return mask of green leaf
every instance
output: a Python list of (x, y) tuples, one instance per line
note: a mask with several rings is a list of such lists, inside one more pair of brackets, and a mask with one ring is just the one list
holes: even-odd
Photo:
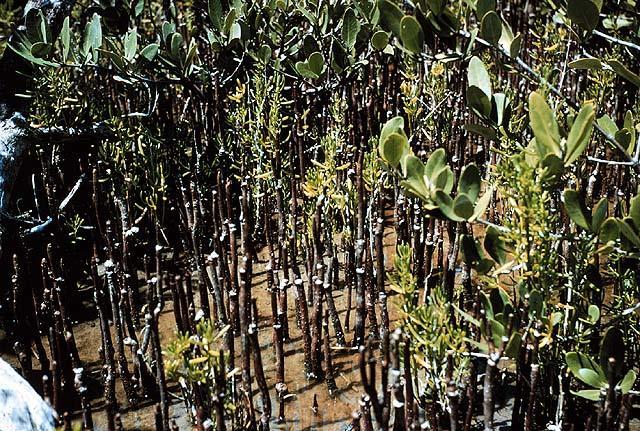
[(240, 22), (241, 21), (234, 21), (229, 30), (229, 32), (228, 39), (230, 43), (234, 41), (242, 41), (242, 28), (243, 28)]
[(485, 16), (488, 12), (496, 10), (496, 0), (477, 0), (475, 7), (476, 9), (476, 16), (480, 19)]
[(361, 27), (360, 23), (357, 18), (353, 9), (349, 8), (345, 12), (343, 17), (342, 34), (342, 38), (348, 50), (352, 50), (355, 45), (357, 38), (359, 32)]
[(529, 308), (528, 314), (532, 317), (541, 318), (544, 306), (544, 299), (540, 291), (533, 289), (529, 294), (528, 302)]
[(477, 56), (471, 57), (467, 71), (468, 86), (470, 87), (474, 86), (480, 89), (488, 98), (492, 98), (492, 89), (491, 80), (484, 64)]
[(618, 227), (620, 231), (624, 236), (626, 238), (635, 246), (640, 248), (640, 238), (632, 226), (633, 220), (627, 217), (623, 220), (618, 220)]
[(510, 115), (509, 101), (507, 97), (504, 93), (497, 93), (493, 95), (491, 100), (492, 104), (491, 113), (491, 118), (495, 124), (499, 126), (503, 125)]
[(519, 355), (520, 348), (522, 343), (522, 338), (521, 334), (517, 332), (513, 332), (506, 346), (504, 351), (504, 355), (508, 357), (513, 359), (517, 359)]
[[(620, 130), (619, 130), (614, 134), (615, 139), (621, 146), (625, 148), (625, 151), (630, 146), (633, 134), (635, 134), (629, 130), (625, 128)], [(628, 149), (626, 153), (629, 153)]]
[(484, 15), (482, 19), (481, 26), (481, 34), (483, 38), (492, 45), (497, 45), (502, 33), (502, 22), (499, 16), (495, 12), (491, 11)]
[(593, 401), (600, 401), (601, 391), (600, 389), (588, 389), (590, 390), (571, 391), (572, 394), (580, 397), (586, 399)]
[(180, 52), (183, 46), (184, 40), (182, 34), (175, 32), (170, 38), (170, 52), (172, 57), (176, 60), (180, 60)]
[(272, 51), (271, 47), (267, 44), (263, 44), (258, 50), (256, 54), (259, 60), (262, 64), (268, 64), (272, 57)]
[(309, 67), (308, 62), (304, 61), (304, 62), (300, 61), (295, 64), (295, 68), (299, 75), (305, 78), (308, 78), (315, 79), (319, 77), (319, 75), (312, 71)]
[(51, 44), (43, 42), (35, 42), (31, 47), (30, 51), (33, 56), (37, 58), (43, 58), (47, 56), (51, 52), (52, 46)]
[(139, 17), (142, 13), (144, 9), (145, 4), (144, 0), (136, 0), (135, 3), (133, 10), (134, 11), (134, 15), (136, 18)]
[(450, 194), (453, 188), (454, 182), (454, 174), (449, 166), (446, 166), (435, 174), (435, 181), (433, 181), (435, 188), (441, 190), (446, 194)]
[(598, 125), (606, 131), (609, 135), (614, 136), (615, 134), (618, 130), (618, 128), (614, 121), (613, 121), (609, 115), (605, 114), (597, 120)]
[(610, 241), (614, 241), (618, 239), (620, 231), (619, 227), (618, 222), (615, 218), (609, 216), (601, 226), (599, 232), (599, 238), (601, 242), (606, 243)]
[(428, 159), (425, 168), (425, 175), (431, 182), (435, 182), (436, 178), (436, 174), (445, 166), (446, 162), (446, 153), (443, 148), (439, 148), (433, 152)]
[(579, 226), (589, 231), (591, 225), (590, 220), (590, 214), (587, 210), (579, 194), (576, 190), (566, 189), (563, 193), (563, 200), (565, 208), (571, 220)]
[(450, 196), (445, 193), (441, 190), (437, 190), (434, 195), (435, 200), (438, 205), (438, 208), (444, 216), (453, 221), (463, 221), (464, 219), (460, 217), (454, 212), (453, 207), (453, 201)]
[(572, 126), (567, 138), (566, 149), (566, 154), (564, 159), (566, 165), (570, 165), (572, 163), (584, 152), (588, 145), (591, 136), (595, 115), (594, 105), (591, 103), (587, 103), (580, 110)]
[(492, 303), (489, 296), (484, 292), (480, 291), (478, 296), (479, 296), (480, 301), (482, 304), (482, 309), (484, 310), (485, 316), (489, 319), (493, 319), (495, 316), (495, 314)]
[(633, 387), (634, 384), (636, 380), (637, 376), (634, 370), (629, 370), (625, 375), (623, 379), (618, 383), (617, 387), (620, 388), (621, 393), (624, 394), (628, 393)]
[(191, 68), (194, 63), (197, 53), (197, 44), (196, 44), (194, 39), (191, 39), (187, 53), (184, 63), (184, 68), (185, 72), (184, 73), (185, 75), (189, 75), (189, 74), (192, 69)]
[(421, 53), (424, 42), (424, 34), (421, 26), (415, 17), (407, 15), (402, 18), (400, 25), (400, 38), (404, 47), (409, 51), (415, 54)]
[(169, 37), (176, 31), (175, 26), (175, 24), (168, 22), (165, 21), (162, 25), (162, 40), (167, 44), (169, 44)]
[(214, 29), (220, 32), (222, 29), (222, 5), (220, 0), (208, 0), (208, 9), (209, 19)]
[(400, 8), (393, 2), (389, 0), (378, 0), (378, 6), (380, 13), (381, 24), (384, 29), (392, 32), (396, 37), (400, 37), (400, 23), (403, 18), (404, 14)]
[(627, 152), (630, 154), (634, 153), (637, 136), (634, 126), (634, 122), (633, 115), (631, 111), (627, 111), (624, 118), (624, 128), (630, 132), (631, 138), (630, 142), (627, 148)]
[(404, 119), (400, 116), (396, 116), (385, 123), (381, 131), (379, 140), (379, 144), (382, 144), (390, 134), (394, 133), (398, 133), (406, 138), (406, 135), (404, 131)]
[(318, 43), (312, 34), (308, 34), (304, 37), (303, 42), (303, 48), (304, 52), (307, 56), (307, 57), (313, 53), (313, 52), (320, 51), (320, 47)]
[(309, 57), (307, 61), (309, 69), (318, 76), (322, 74), (324, 66), (324, 59), (323, 55), (319, 52), (313, 52)]
[(514, 37), (509, 47), (509, 56), (512, 58), (517, 58), (519, 55), (521, 49), (522, 41), (522, 34), (519, 34)]
[(502, 342), (502, 338), (505, 334), (505, 328), (501, 323), (496, 320), (492, 319), (488, 319), (491, 332), (492, 339), (494, 346), (501, 346)]
[(560, 140), (560, 132), (553, 112), (546, 102), (543, 96), (536, 92), (532, 92), (529, 97), (529, 114), (530, 122), (536, 141), (540, 150), (540, 154), (544, 156), (546, 153), (551, 152), (559, 156), (561, 155)]
[(152, 43), (143, 48), (140, 54), (142, 58), (146, 59), (148, 61), (153, 61), (155, 58), (158, 52), (159, 48), (159, 44), (155, 43)]
[(429, 189), (428, 189), (424, 180), (424, 164), (416, 157), (412, 154), (406, 154), (401, 160), (401, 166), (405, 180), (401, 181), (400, 185), (410, 194), (423, 200), (427, 200), (430, 194)]
[(629, 213), (628, 215), (632, 219), (636, 229), (640, 229), (640, 193), (630, 199)]
[(607, 216), (608, 206), (608, 200), (605, 196), (596, 204), (592, 212), (592, 220), (591, 227), (593, 232), (599, 232), (602, 224)]
[(479, 218), (484, 212), (488, 206), (491, 200), (493, 193), (493, 189), (488, 189), (490, 190), (485, 191), (484, 195), (477, 201), (474, 209), (474, 213), (472, 217), (469, 221), (471, 222)]
[(41, 10), (32, 8), (27, 11), (25, 18), (25, 26), (26, 30), (25, 32), (27, 40), (32, 43), (40, 42), (44, 42), (44, 36), (42, 32), (42, 24), (44, 20)]
[(593, 305), (589, 305), (588, 310), (589, 322), (593, 324), (597, 323), (600, 317), (600, 310), (597, 306), (592, 304)]
[(568, 63), (568, 66), (573, 69), (584, 69), (588, 70), (597, 69), (602, 69), (602, 63), (599, 59), (595, 58), (581, 58)]
[(409, 145), (406, 137), (398, 133), (393, 133), (388, 135), (384, 142), (380, 144), (379, 148), (381, 157), (393, 168), (397, 168), (401, 158), (409, 151)]
[(606, 61), (609, 65), (614, 71), (617, 74), (621, 77), (635, 85), (635, 86), (640, 87), (640, 76), (631, 71), (627, 67), (617, 60), (613, 59)]
[(492, 226), (487, 229), (484, 240), (484, 248), (495, 261), (502, 265), (506, 264), (506, 258), (507, 254), (506, 245), (504, 241), (500, 236), (499, 230)]
[(475, 265), (483, 258), (483, 254), (480, 248), (478, 243), (473, 236), (469, 235), (462, 235), (460, 242), (461, 248), (463, 255), (464, 260), (467, 264), (471, 266)]
[(70, 25), (69, 23), (70, 19), (68, 15), (64, 20), (60, 35), (61, 45), (62, 43), (62, 48), (63, 62), (67, 63), (66, 62), (68, 58), (70, 49)]
[(593, 370), (600, 374), (600, 372), (604, 378), (604, 374), (598, 364), (591, 358), (585, 354), (578, 352), (575, 351), (571, 352), (567, 352), (565, 355), (565, 361), (568, 367), (575, 376), (581, 368), (588, 368)]
[(99, 49), (102, 45), (102, 38), (101, 17), (95, 12), (92, 18), (85, 28), (83, 45), (82, 48), (82, 53), (86, 56), (93, 50)]
[(127, 60), (131, 61), (135, 56), (137, 49), (137, 30), (133, 29), (126, 33), (124, 44), (124, 56)]
[(238, 17), (238, 13), (236, 9), (235, 8), (231, 8), (225, 17), (223, 24), (223, 26), (222, 31), (224, 35), (229, 36), (232, 30), (233, 25), (236, 23), (236, 18)]
[(602, 5), (601, 1), (599, 1), (599, 6), (594, 0), (567, 0), (567, 13), (572, 22), (583, 28), (584, 30), (591, 31), (595, 29), (599, 21), (599, 17), (600, 9)]
[(468, 86), (466, 95), (467, 99), (467, 105), (479, 116), (486, 119), (490, 118), (492, 107), (491, 100), (487, 96), (481, 89), (475, 86)]
[(481, 180), (480, 173), (478, 168), (475, 164), (471, 164), (464, 167), (461, 173), (460, 178), (458, 184), (458, 192), (466, 194), (470, 200), (470, 201), (475, 203), (478, 197), (480, 190)]
[(379, 30), (374, 33), (371, 38), (371, 44), (374, 49), (381, 51), (386, 48), (389, 42), (389, 37), (388, 33), (382, 30)]
[(473, 216), (474, 208), (473, 204), (469, 197), (464, 193), (457, 195), (453, 202), (453, 210), (456, 215), (461, 218), (467, 220)]
[(547, 181), (553, 183), (559, 180), (562, 175), (564, 171), (564, 162), (557, 156), (555, 154), (549, 153), (542, 160), (541, 165), (545, 170), (545, 174), (543, 178)]
[(607, 384), (606, 380), (602, 378), (599, 374), (592, 370), (587, 368), (581, 368), (575, 376), (586, 384), (595, 388), (604, 388)]

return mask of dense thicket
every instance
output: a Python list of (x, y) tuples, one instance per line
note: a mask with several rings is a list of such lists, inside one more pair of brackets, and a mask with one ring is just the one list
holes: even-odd
[[(637, 414), (635, 384), (640, 342), (640, 197), (637, 193), (640, 164), (639, 43), (640, 18), (635, 0), (502, 1), (498, 0), (342, 1), (151, 0), (80, 2), (54, 0), (0, 5), (0, 26), (8, 34), (2, 41), (0, 100), (0, 256), (3, 260), (2, 310), (7, 354), (59, 413), (66, 427), (74, 420), (91, 430), (96, 411), (105, 411), (105, 428), (120, 429), (128, 411), (155, 404), (154, 419), (141, 428), (172, 429), (170, 407), (177, 395), (185, 405), (181, 420), (200, 429), (266, 429), (289, 421), (291, 399), (298, 395), (316, 415), (330, 402), (292, 390), (292, 375), (324, 383), (328, 396), (346, 399), (335, 361), (356, 357), (355, 387), (362, 396), (347, 395), (353, 417), (338, 419), (354, 429), (527, 429), (627, 430)], [(79, 322), (98, 321), (93, 334), (100, 352), (90, 360), (79, 353), (90, 340), (75, 336)]]

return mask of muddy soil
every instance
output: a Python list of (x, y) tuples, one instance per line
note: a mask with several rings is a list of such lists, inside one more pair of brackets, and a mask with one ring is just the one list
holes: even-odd
[[(291, 396), (286, 400), (285, 423), (277, 424), (272, 419), (271, 429), (292, 430), (342, 430), (349, 422), (353, 411), (359, 408), (358, 403), (362, 393), (358, 365), (358, 355), (353, 349), (335, 348), (333, 362), (338, 392), (330, 397), (324, 380), (308, 380), (305, 375), (303, 363), (303, 346), (301, 333), (295, 324), (295, 299), (293, 289), (288, 289), (288, 319), (290, 323), (290, 341), (285, 344), (285, 381)], [(93, 319), (76, 324), (73, 328), (80, 356), (85, 368), (85, 379), (90, 389), (94, 423), (97, 430), (106, 430), (106, 415), (104, 411), (100, 370), (102, 363), (100, 357), (101, 340), (99, 320)], [(262, 250), (254, 267), (255, 271), (252, 288), (252, 295), (257, 301), (259, 320), (259, 337), (265, 374), (272, 398), (273, 416), (277, 414), (275, 354), (272, 337), (270, 294), (267, 290), (266, 273), (267, 258), (266, 250)], [(128, 407), (122, 385), (119, 379), (116, 384), (117, 398), (120, 403), (121, 416), (125, 430), (155, 430), (154, 405), (151, 401)], [(182, 431), (193, 429), (176, 383), (168, 382), (171, 395), (170, 414)], [(169, 291), (165, 293), (165, 307), (159, 318), (159, 331), (163, 347), (174, 338), (177, 330)], [(343, 325), (346, 316), (348, 289), (341, 287), (332, 293)], [(387, 270), (392, 268), (395, 251), (395, 236), (392, 229), (388, 228), (385, 237), (385, 253)], [(356, 312), (352, 309), (349, 328), (344, 328), (348, 344), (352, 338)], [(17, 367), (18, 363), (13, 353), (5, 348), (0, 352), (0, 356)], [(389, 311), (393, 322), (397, 317), (395, 301), (392, 296), (389, 301)], [(236, 343), (237, 364), (239, 359), (240, 346), (238, 337)], [(317, 413), (312, 409), (314, 396), (318, 404)], [(74, 412), (74, 419), (80, 420), (79, 412)], [(93, 308), (93, 304), (87, 301), (85, 306)], [(34, 359), (34, 370), (39, 367)], [(355, 297), (352, 297), (352, 308), (355, 303)], [(43, 341), (48, 350), (46, 337)], [(303, 276), (307, 287), (309, 281)], [(37, 387), (39, 382), (32, 382)]]

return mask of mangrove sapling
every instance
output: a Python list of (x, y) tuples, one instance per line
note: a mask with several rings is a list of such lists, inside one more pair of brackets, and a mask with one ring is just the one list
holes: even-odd
[(322, 334), (322, 321), (324, 313), (324, 305), (325, 288), (324, 290), (325, 276), (324, 251), (322, 248), (321, 231), (322, 233), (321, 220), (322, 205), (318, 205), (316, 209), (312, 225), (313, 232), (314, 252), (315, 257), (314, 262), (315, 271), (310, 283), (313, 285), (313, 306), (311, 318), (311, 344), (312, 364), (311, 368), (314, 378), (319, 379), (323, 378), (322, 363), (322, 345), (323, 341)]
[(324, 368), (323, 372), (328, 391), (330, 396), (334, 397), (338, 389), (335, 379), (330, 342), (328, 311), (325, 311), (323, 322), (323, 329), (324, 333), (323, 344), (323, 350)]
[(253, 357), (254, 368), (256, 375), (257, 384), (261, 395), (261, 403), (262, 413), (260, 419), (259, 431), (269, 431), (269, 424), (272, 414), (271, 400), (264, 372), (260, 346), (258, 336), (258, 312), (256, 299), (254, 297), (251, 304), (252, 313), (251, 316), (251, 322), (249, 330), (249, 334), (251, 341)]
[[(125, 334), (121, 315), (121, 311), (124, 303), (116, 280), (114, 262), (109, 259), (104, 264), (106, 280), (109, 294), (108, 295), (111, 305), (111, 309), (114, 326), (115, 338), (115, 348), (118, 370), (125, 392), (130, 403), (134, 403), (137, 397), (135, 391), (132, 377), (129, 371), (128, 362), (125, 353), (124, 342)], [(109, 236), (110, 230), (110, 221), (106, 222), (106, 231)]]
[(354, 329), (354, 337), (352, 343), (353, 346), (360, 346), (364, 344), (365, 323), (366, 315), (366, 301), (365, 297), (366, 293), (364, 259), (365, 243), (364, 232), (365, 216), (364, 212), (365, 208), (364, 187), (362, 176), (362, 153), (359, 153), (358, 160), (355, 171), (356, 179), (357, 202), (356, 228), (354, 261), (355, 269), (356, 321)]
[(114, 357), (115, 352), (113, 346), (105, 304), (107, 299), (98, 274), (98, 268), (97, 259), (94, 255), (91, 266), (92, 270), (92, 280), (94, 284), (94, 297), (99, 319), (102, 338), (102, 355), (104, 359), (104, 363), (102, 372), (103, 378), (104, 395), (108, 422), (108, 428), (111, 430), (114, 426), (112, 422), (113, 418), (118, 409), (115, 391), (115, 387), (116, 373)]
[(162, 425), (160, 429), (163, 431), (168, 431), (169, 427), (168, 396), (165, 376), (164, 361), (162, 355), (157, 320), (160, 313), (161, 309), (157, 307), (150, 311), (152, 312), (146, 314), (145, 319), (148, 326), (150, 326), (150, 330), (152, 339), (153, 359), (155, 363), (157, 385), (159, 389), (159, 400), (161, 424)]
[[(638, 21), (630, 2), (529, 2), (526, 8), (475, 1), (402, 4), (394, 0), (331, 3), (207, 2), (199, 4), (152, 1), (118, 7), (119, 24), (112, 23), (110, 6), (68, 13), (69, 1), (35, 5), (11, 38), (10, 59), (21, 59), (17, 68), (2, 66), (8, 78), (0, 87), (0, 105), (7, 107), (5, 133), (35, 144), (12, 147), (4, 158), (3, 209), (18, 215), (0, 219), (4, 260), (16, 252), (19, 264), (6, 313), (17, 322), (9, 337), (26, 374), (49, 368), (50, 398), (60, 413), (87, 407), (73, 385), (73, 367), (102, 367), (109, 430), (125, 427), (130, 409), (118, 413), (114, 377), (129, 381), (135, 395), (160, 399), (156, 428), (173, 427), (165, 412), (172, 397), (158, 375), (159, 330), (176, 325), (186, 334), (176, 338), (189, 347), (178, 361), (205, 380), (184, 373), (179, 387), (197, 428), (235, 429), (266, 426), (268, 395), (278, 395), (278, 420), (285, 421), (286, 378), (295, 379), (298, 355), (285, 356), (285, 340), (293, 353), (302, 346), (306, 375), (323, 375), (331, 390), (331, 361), (339, 362), (330, 342), (344, 345), (344, 332), (354, 328), (353, 347), (367, 346), (366, 380), (355, 376), (354, 387), (367, 395), (351, 397), (359, 412), (349, 420), (354, 429), (471, 429), (473, 422), (490, 422), (502, 393), (512, 396), (511, 428), (628, 428), (632, 393), (615, 387), (622, 377), (606, 374), (602, 396), (564, 368), (564, 352), (596, 353), (603, 325), (624, 328), (627, 344), (637, 346), (638, 201), (634, 198), (637, 163), (637, 68), (633, 62)], [(95, 297), (103, 347), (97, 360), (67, 335), (87, 284)], [(92, 202), (61, 199), (78, 174), (92, 174)], [(88, 132), (79, 146), (60, 134), (92, 123), (109, 125), (107, 140)], [(49, 338), (48, 364), (29, 360), (37, 330)], [(51, 241), (56, 251), (43, 266), (43, 290), (30, 288), (30, 276)], [(155, 249), (155, 272), (146, 261), (147, 304), (136, 294), (139, 265)], [(266, 310), (250, 311), (262, 293), (262, 239), (268, 252)], [(212, 330), (230, 325), (212, 349), (205, 348), (200, 326), (206, 320)], [(273, 347), (276, 386), (269, 391), (261, 362)], [(295, 311), (300, 338), (289, 337), (288, 292), (296, 297)], [(385, 123), (400, 114), (408, 126), (393, 129), (390, 150), (385, 152)], [(138, 334), (138, 314), (174, 309), (153, 317)], [(22, 159), (30, 183), (24, 191), (15, 173)], [(274, 330), (255, 332), (259, 312), (268, 317)], [(638, 353), (634, 346), (614, 364), (636, 364)], [(8, 228), (23, 244), (6, 252)], [(487, 356), (494, 362), (483, 375), (484, 397), (477, 385)], [(255, 375), (259, 391), (257, 410), (248, 384)], [(310, 407), (310, 393), (303, 389), (294, 394)], [(122, 359), (130, 367), (129, 378), (118, 373)], [(356, 352), (341, 348), (340, 362)], [(323, 414), (318, 392), (314, 409)], [(381, 338), (372, 344), (366, 334)]]
[(459, 422), (459, 401), (460, 395), (453, 377), (453, 352), (449, 351), (447, 354), (446, 377), (447, 393), (450, 411), (449, 415), (450, 423), (450, 431), (457, 431)]
[(230, 305), (230, 321), (233, 330), (233, 334), (240, 334), (239, 319), (239, 280), (236, 232), (236, 224), (231, 220), (235, 220), (234, 215), (232, 199), (232, 183), (227, 179), (225, 183), (225, 196), (226, 210), (224, 222), (226, 229), (226, 235), (229, 240), (230, 265), (229, 270), (231, 282), (229, 285), (229, 289), (228, 293)]
[(378, 302), (378, 295), (375, 282), (374, 284), (375, 276), (373, 268), (373, 260), (371, 254), (372, 253), (368, 237), (367, 241), (367, 245), (365, 249), (365, 266), (367, 277), (367, 283), (366, 296), (367, 294), (366, 304), (367, 314), (369, 322), (369, 336), (374, 339), (378, 340), (380, 336), (377, 316), (375, 306)]

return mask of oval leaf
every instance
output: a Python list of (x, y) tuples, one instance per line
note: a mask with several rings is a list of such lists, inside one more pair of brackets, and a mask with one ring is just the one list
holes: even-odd
[(407, 15), (402, 18), (400, 25), (400, 36), (403, 46), (409, 51), (415, 54), (421, 53), (424, 42), (424, 34), (421, 26), (415, 17)]

